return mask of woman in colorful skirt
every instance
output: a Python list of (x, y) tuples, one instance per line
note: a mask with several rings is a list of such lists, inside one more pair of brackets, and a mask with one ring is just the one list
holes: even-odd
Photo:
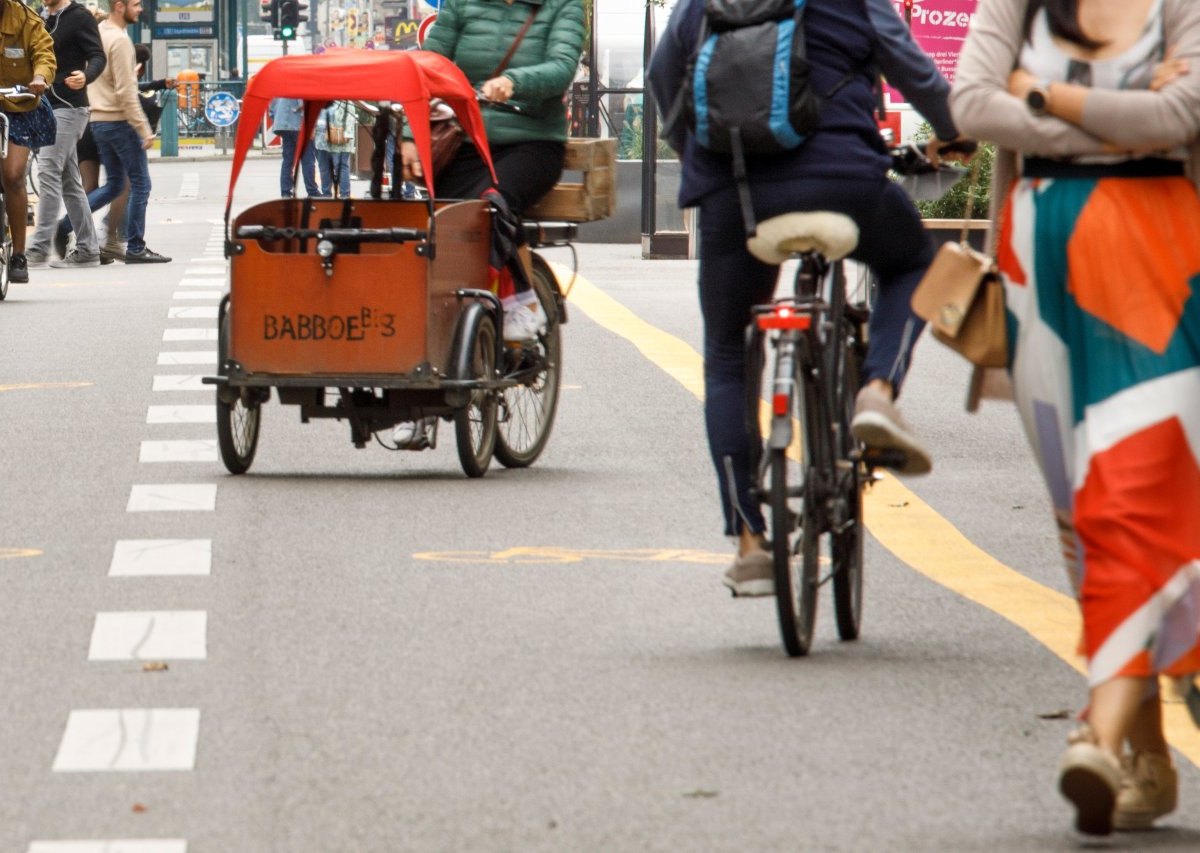
[(1023, 423), (1047, 483), (1081, 609), (1090, 688), (1086, 723), (1073, 737), (1060, 765), (1059, 789), (1076, 808), (1076, 828), (1087, 835), (1146, 827), (1175, 808), (1177, 778), (1164, 734), (1157, 676), (1181, 677), (1190, 688), (1200, 665), (1200, 303), (1200, 196), (1194, 182), (1200, 175), (1200, 5), (1192, 0), (981, 0), (961, 57), (951, 101), (954, 118), (962, 133), (998, 144), (993, 191), (993, 244), (1005, 284), (1010, 324), (1010, 370)]

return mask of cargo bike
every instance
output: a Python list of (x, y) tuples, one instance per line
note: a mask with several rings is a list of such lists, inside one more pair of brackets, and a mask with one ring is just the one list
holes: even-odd
[[(259, 441), (262, 408), (275, 392), (280, 404), (299, 406), (301, 421), (329, 417), (348, 422), (354, 446), (361, 448), (398, 424), (433, 419), (452, 421), (462, 470), (471, 478), (484, 475), (493, 457), (509, 468), (531, 465), (541, 453), (551, 432), (558, 401), (562, 348), (560, 328), (567, 318), (563, 295), (547, 263), (537, 253), (520, 253), (548, 322), (536, 341), (514, 346), (502, 342), (502, 303), (494, 291), (493, 219), (500, 211), (486, 200), (439, 200), (434, 179), (424, 199), (382, 198), (383, 147), (399, 113), (406, 118), (423, 164), (430, 159), (430, 99), (447, 103), (491, 170), (492, 166), (476, 94), (455, 64), (433, 53), (337, 50), (316, 56), (287, 56), (269, 62), (248, 84), (236, 138), (225, 218), (230, 282), (218, 312), (218, 375), (203, 380), (216, 386), (217, 434), (222, 463), (234, 475), (249, 470)], [(230, 220), (234, 187), (267, 105), (278, 96), (305, 100), (305, 133), (310, 133), (321, 110), (333, 99), (352, 99), (377, 104), (371, 199), (276, 199), (253, 205)], [(523, 223), (531, 246), (570, 245), (574, 224)]]

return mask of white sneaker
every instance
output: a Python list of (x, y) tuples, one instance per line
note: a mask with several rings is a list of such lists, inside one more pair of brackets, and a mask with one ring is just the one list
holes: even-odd
[(548, 321), (540, 302), (536, 302), (531, 305), (518, 305), (505, 311), (503, 325), (503, 338), (506, 343), (522, 343), (535, 341), (539, 335), (545, 332)]
[(436, 423), (436, 418), (424, 418), (417, 421), (402, 422), (394, 428), (392, 437), (397, 449), (401, 449), (418, 451), (434, 446), (434, 427)]

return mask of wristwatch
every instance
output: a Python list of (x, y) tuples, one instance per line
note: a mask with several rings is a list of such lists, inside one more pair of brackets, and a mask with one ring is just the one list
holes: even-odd
[(1027, 106), (1032, 114), (1036, 116), (1043, 116), (1047, 114), (1049, 105), (1049, 81), (1042, 80), (1037, 83), (1030, 89), (1025, 98)]

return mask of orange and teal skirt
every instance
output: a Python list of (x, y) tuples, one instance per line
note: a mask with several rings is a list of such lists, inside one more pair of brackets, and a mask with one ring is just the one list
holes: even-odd
[(1049, 488), (1069, 573), (1084, 616), (1082, 646), (1093, 686), (1117, 677), (1184, 676), (1200, 671), (1200, 295), (1200, 196), (1187, 177), (1100, 178), (1025, 178), (1016, 183), (1003, 212), (997, 258), (1006, 284), (1013, 383), (1022, 421)]

